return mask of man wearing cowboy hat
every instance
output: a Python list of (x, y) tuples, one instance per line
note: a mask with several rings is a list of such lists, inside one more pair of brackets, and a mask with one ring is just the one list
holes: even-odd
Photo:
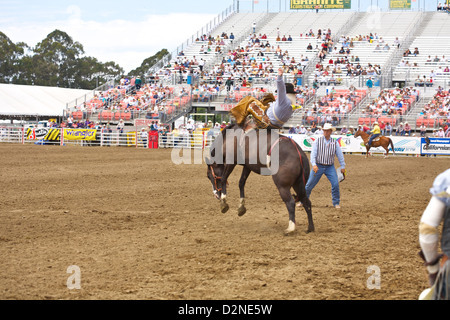
[(312, 191), (319, 181), (322, 175), (325, 174), (330, 182), (332, 187), (332, 204), (336, 209), (340, 209), (340, 195), (339, 182), (336, 170), (334, 166), (335, 157), (337, 157), (341, 167), (341, 172), (345, 175), (345, 160), (341, 149), (339, 143), (335, 140), (331, 138), (331, 134), (336, 130), (330, 123), (326, 123), (323, 128), (323, 135), (313, 143), (310, 160), (312, 165), (312, 169), (306, 187), (306, 191), (308, 198), (309, 198)]
[(368, 143), (365, 145), (369, 147), (372, 145), (373, 140), (381, 135), (381, 130), (379, 126), (378, 122), (374, 122), (373, 127), (374, 128), (370, 131), (372, 134), (369, 139)]

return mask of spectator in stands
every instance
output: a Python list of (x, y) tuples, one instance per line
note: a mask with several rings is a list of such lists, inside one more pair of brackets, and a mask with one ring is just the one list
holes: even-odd
[(425, 137), (426, 136), (427, 128), (423, 122), (419, 128), (421, 137)]
[(441, 126), (437, 132), (437, 137), (441, 138), (445, 138), (445, 133), (442, 127)]
[(396, 131), (396, 136), (404, 136), (405, 132), (404, 130), (404, 126), (402, 122), (401, 122), (397, 128)]
[(405, 122), (404, 127), (404, 131), (405, 135), (406, 135), (410, 136), (412, 131), (411, 127), (408, 122)]
[(144, 148), (147, 148), (148, 144), (147, 146), (148, 140), (148, 132), (144, 129), (146, 128), (142, 128), (140, 133), (139, 137)]
[(345, 126), (347, 125), (343, 125), (343, 126), (340, 133), (342, 134), (340, 135), (347, 135), (349, 131), (349, 129)]
[(368, 126), (364, 125), (359, 125), (358, 128), (358, 130), (362, 131), (366, 133), (370, 134), (370, 128)]
[(323, 135), (323, 131), (322, 126), (317, 126), (317, 128), (315, 132), (313, 133), (316, 135)]
[(370, 98), (372, 90), (374, 85), (372, 77), (369, 77), (369, 78), (366, 83), (366, 85), (368, 89), (368, 95)]
[(300, 134), (306, 134), (307, 132), (306, 127), (305, 129), (304, 125), (300, 125), (302, 126), (297, 126), (297, 133)]
[(231, 77), (229, 77), (226, 82), (225, 84), (227, 89), (227, 93), (229, 93), (231, 90), (232, 85), (233, 87), (233, 81)]
[(385, 131), (384, 131), (383, 135), (387, 135), (391, 136), (392, 134), (392, 132), (393, 128), (391, 123), (389, 122), (387, 122), (385, 127)]
[(448, 137), (446, 138), (450, 137), (450, 125), (445, 132), (445, 137)]
[(110, 125), (109, 121), (106, 125), (103, 125), (103, 128), (102, 133), (106, 134), (105, 135), (104, 141), (105, 141), (106, 146), (110, 146), (111, 142), (111, 136), (112, 130), (110, 126)]
[(73, 126), (73, 117), (70, 115), (67, 120), (67, 124), (68, 128), (72, 128)]
[(292, 125), (291, 125), (288, 132), (290, 134), (297, 134), (297, 132), (296, 128)]
[(119, 133), (122, 134), (124, 130), (125, 124), (123, 119), (120, 119), (120, 120), (116, 128)]
[(379, 132), (383, 135), (385, 135), (386, 127), (386, 125), (384, 121), (381, 121), (379, 125), (380, 129), (381, 132)]
[(150, 125), (149, 126), (150, 131), (158, 131), (158, 123), (156, 121), (152, 121)]

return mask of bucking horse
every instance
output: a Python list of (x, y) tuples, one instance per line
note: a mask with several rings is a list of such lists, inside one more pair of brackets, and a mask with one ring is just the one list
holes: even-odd
[[(307, 233), (314, 231), (311, 202), (306, 194), (305, 187), (309, 177), (310, 171), (309, 161), (305, 153), (295, 141), (285, 136), (280, 135), (277, 130), (263, 129), (252, 129), (246, 132), (236, 124), (232, 124), (223, 129), (211, 145), (209, 156), (205, 158), (207, 165), (207, 176), (211, 183), (215, 197), (220, 200), (221, 213), (226, 213), (229, 209), (227, 202), (227, 184), (229, 176), (237, 165), (243, 165), (243, 170), (239, 181), (240, 197), (240, 204), (237, 215), (242, 216), (246, 213), (244, 187), (251, 172), (266, 176), (271, 176), (289, 213), (289, 223), (285, 233), (289, 234), (295, 231), (296, 225), (295, 210), (297, 202), (301, 202), (307, 214), (308, 220), (308, 226)], [(295, 190), (295, 195), (291, 195), (291, 188)]]

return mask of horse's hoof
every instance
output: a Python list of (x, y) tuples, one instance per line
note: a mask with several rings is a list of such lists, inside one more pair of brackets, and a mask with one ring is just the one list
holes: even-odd
[(312, 228), (308, 228), (308, 230), (306, 230), (306, 234), (308, 234), (314, 232), (315, 232), (315, 230), (313, 226)]
[(221, 211), (222, 213), (226, 213), (229, 209), (229, 205), (226, 203), (221, 203)]
[(289, 225), (287, 229), (286, 229), (284, 233), (286, 234), (284, 235), (287, 235), (292, 234), (295, 230), (295, 223), (291, 221), (289, 221)]
[(238, 216), (243, 216), (246, 212), (246, 208), (244, 207), (239, 207), (238, 210)]

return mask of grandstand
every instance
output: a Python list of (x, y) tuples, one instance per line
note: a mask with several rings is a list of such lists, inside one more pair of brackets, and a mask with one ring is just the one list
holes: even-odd
[[(311, 123), (311, 117), (334, 119), (336, 126), (356, 126), (362, 123), (372, 123), (381, 117), (394, 124), (406, 121), (416, 124), (415, 130), (422, 122), (418, 118), (423, 108), (429, 108), (439, 85), (446, 91), (450, 85), (449, 38), (445, 33), (450, 23), (450, 15), (443, 12), (404, 11), (363, 12), (332, 10), (316, 12), (299, 10), (287, 12), (264, 12), (254, 13), (232, 12), (209, 32), (194, 34), (190, 43), (158, 64), (159, 68), (152, 68), (146, 78), (152, 80), (137, 91), (130, 83), (121, 83), (97, 90), (92, 98), (66, 106), (65, 115), (80, 121), (88, 118), (92, 121), (109, 122), (115, 123), (122, 119), (131, 125), (138, 119), (156, 120), (173, 128), (176, 120), (204, 109), (205, 121), (208, 117), (216, 122), (228, 121), (228, 110), (245, 95), (259, 97), (267, 91), (273, 92), (277, 69), (281, 67), (285, 69), (286, 81), (295, 82), (299, 91), (297, 103), (301, 105), (286, 126)], [(443, 97), (434, 108), (439, 121), (426, 121), (430, 131), (445, 122), (450, 113)], [(397, 110), (393, 102), (371, 109), (370, 105), (383, 99), (387, 95), (395, 95), (395, 103), (401, 100), (402, 110)], [(370, 92), (366, 86), (367, 78), (373, 78), (375, 86)], [(411, 88), (416, 88), (418, 98), (411, 98)], [(420, 54), (403, 54), (409, 49), (412, 53), (416, 47)], [(228, 87), (225, 82), (230, 78), (234, 83)], [(253, 23), (257, 24), (253, 33)]]
[[(426, 19), (426, 26), (420, 30), (409, 48), (410, 53), (402, 57), (395, 69), (394, 74), (394, 80), (403, 81), (409, 85), (411, 85), (423, 87), (430, 84), (432, 78), (434, 83), (447, 87), (450, 76), (450, 40), (447, 30), (450, 23), (450, 15), (444, 14), (440, 12), (428, 12)], [(416, 47), (419, 54), (414, 54)]]

